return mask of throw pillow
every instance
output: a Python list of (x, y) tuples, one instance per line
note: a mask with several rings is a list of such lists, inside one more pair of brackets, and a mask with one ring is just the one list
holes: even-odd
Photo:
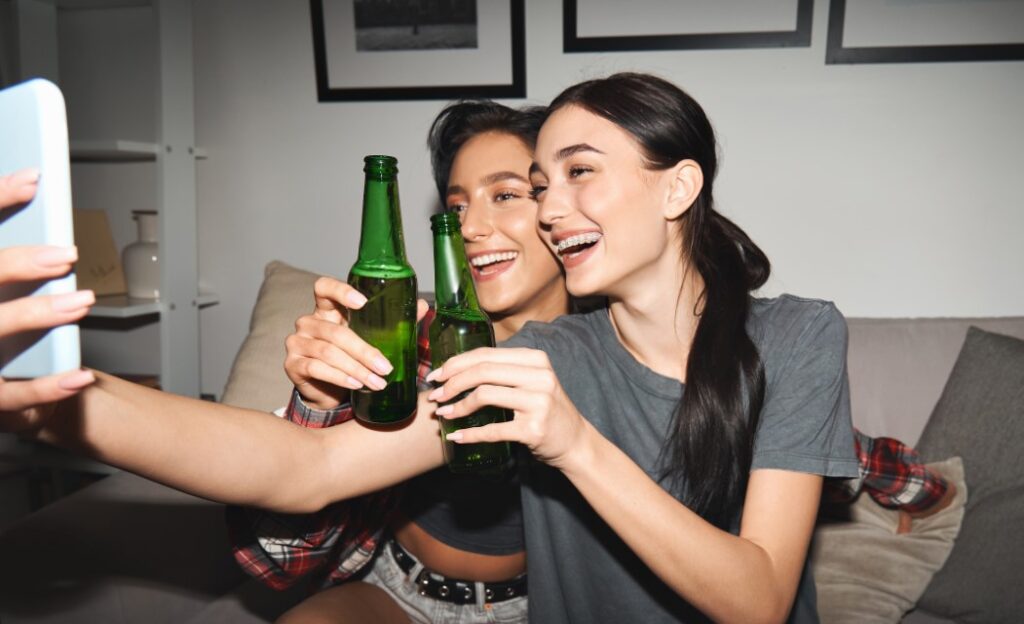
[(1024, 611), (1024, 593), (1020, 589), (1020, 574), (1024, 566), (1024, 541), (1019, 532), (1024, 523), (1024, 463), (1020, 460), (1024, 442), (1024, 341), (971, 327), (941, 396), (922, 435), (918, 449), (925, 459), (954, 455), (962, 456), (971, 496), (966, 508), (961, 534), (945, 566), (936, 576), (918, 603), (927, 612), (965, 623), (1020, 622)]
[(821, 520), (816, 528), (809, 557), (816, 584), (819, 616), (824, 624), (897, 623), (913, 607), (935, 574), (947, 559), (961, 526), (967, 494), (961, 458), (954, 457), (944, 461), (927, 465), (956, 486), (958, 491), (950, 505), (932, 516), (914, 520), (909, 533), (897, 535), (898, 513), (880, 506), (868, 496), (862, 494), (848, 508), (850, 518), (841, 520)]
[(294, 331), (296, 319), (314, 310), (313, 287), (318, 275), (275, 260), (266, 265), (264, 278), (251, 316), (250, 329), (233, 363), (223, 395), (222, 403), (266, 411), (271, 411), (286, 404), (293, 386), (283, 370), (286, 337)]

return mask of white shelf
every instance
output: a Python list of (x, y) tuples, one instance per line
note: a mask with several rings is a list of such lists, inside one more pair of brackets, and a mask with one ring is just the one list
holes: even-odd
[(70, 141), (70, 157), (72, 161), (96, 161), (119, 162), (155, 160), (160, 148), (159, 144), (124, 140), (92, 140), (88, 141)]
[[(119, 318), (124, 319), (162, 313), (163, 305), (159, 300), (132, 298), (125, 295), (98, 296), (95, 304), (89, 312), (88, 317), (95, 318)], [(198, 307), (202, 308), (214, 305), (219, 302), (219, 296), (214, 293), (200, 293), (195, 302)]]

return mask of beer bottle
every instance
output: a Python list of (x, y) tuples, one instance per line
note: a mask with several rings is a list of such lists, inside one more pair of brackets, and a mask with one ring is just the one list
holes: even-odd
[(374, 155), (365, 157), (365, 176), (361, 233), (358, 258), (349, 275), (349, 284), (368, 298), (362, 309), (350, 311), (349, 326), (361, 338), (381, 351), (394, 368), (385, 378), (387, 385), (383, 390), (375, 391), (365, 386), (352, 394), (352, 405), (355, 416), (366, 422), (384, 424), (401, 422), (415, 413), (417, 401), (417, 334), (416, 330), (417, 288), (415, 273), (407, 261), (402, 230), (397, 178), (397, 159), (391, 156)]
[[(495, 346), (494, 334), (489, 320), (478, 304), (460, 230), (459, 216), (451, 211), (431, 216), (435, 270), (435, 299), (436, 315), (430, 327), (430, 341), (432, 366), (437, 369), (450, 357), (475, 348)], [(454, 419), (440, 418), (445, 460), (451, 472), (474, 472), (493, 473), (500, 472), (509, 461), (510, 451), (508, 442), (491, 443), (457, 444), (446, 440), (447, 434), (459, 429), (506, 421), (512, 418), (506, 409), (488, 406), (471, 415)], [(461, 400), (469, 391), (454, 398), (450, 402)]]

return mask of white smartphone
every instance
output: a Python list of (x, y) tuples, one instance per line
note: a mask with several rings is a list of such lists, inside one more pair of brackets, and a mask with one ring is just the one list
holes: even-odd
[[(44, 79), (34, 79), (0, 90), (0, 174), (6, 175), (27, 167), (39, 168), (40, 175), (36, 197), (26, 204), (0, 210), (0, 249), (20, 245), (73, 246), (73, 232), (68, 141), (64, 99), (58, 87)], [(50, 329), (24, 333), (0, 338), (0, 376), (7, 378), (32, 378), (65, 372), (80, 367), (80, 341), (78, 325), (72, 324)], [(72, 272), (61, 278), (30, 283), (0, 285), (0, 302), (24, 296), (69, 293), (76, 290), (75, 276)]]

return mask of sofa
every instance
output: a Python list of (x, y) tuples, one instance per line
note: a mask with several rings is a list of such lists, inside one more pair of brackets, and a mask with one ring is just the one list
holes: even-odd
[[(267, 622), (310, 591), (302, 585), (283, 593), (269, 590), (241, 573), (231, 557), (223, 521), (223, 506), (190, 496), (126, 472), (117, 472), (25, 517), (0, 534), (0, 620), (4, 624), (56, 622), (193, 622)], [(916, 445), (924, 435), (943, 435), (926, 431), (931, 414), (947, 399), (945, 393), (970, 327), (1024, 339), (1024, 317), (953, 319), (848, 319), (850, 341), (848, 363), (855, 426), (874, 436), (888, 435)], [(237, 356), (222, 398), (223, 402), (270, 412), (287, 401), (291, 386), (281, 370), (285, 338), (293, 329), (294, 319), (310, 310), (313, 274), (277, 261), (269, 263), (253, 311), (249, 332)], [(953, 463), (967, 471), (966, 489), (942, 519), (944, 538), (926, 532), (919, 541), (931, 559), (916, 562), (917, 586), (903, 589), (900, 611), (912, 608), (944, 564), (957, 559), (956, 542), (975, 487), (970, 478), (971, 462), (948, 456), (926, 457), (927, 461)], [(878, 571), (839, 570), (825, 590), (819, 577), (819, 599), (846, 601), (847, 608), (878, 601), (878, 594), (887, 592), (885, 584), (872, 595), (858, 595), (868, 576), (908, 576), (890, 560)], [(827, 539), (838, 552), (851, 552), (863, 539), (844, 530), (855, 525), (878, 538), (894, 540), (895, 513), (864, 508), (873, 520), (858, 517), (830, 524), (839, 531)], [(901, 621), (918, 624), (954, 621), (985, 621), (986, 614), (929, 612), (917, 607)], [(1021, 430), (1019, 425), (998, 428), (1001, 436), (1018, 436)], [(900, 621), (900, 615), (889, 615), (848, 621)], [(1024, 370), (1024, 358), (1019, 367), (1009, 366), (1011, 376)], [(914, 534), (929, 521), (915, 521)], [(986, 398), (999, 392), (986, 388)], [(971, 561), (970, 551), (958, 558)], [(952, 448), (960, 457), (964, 448)]]

